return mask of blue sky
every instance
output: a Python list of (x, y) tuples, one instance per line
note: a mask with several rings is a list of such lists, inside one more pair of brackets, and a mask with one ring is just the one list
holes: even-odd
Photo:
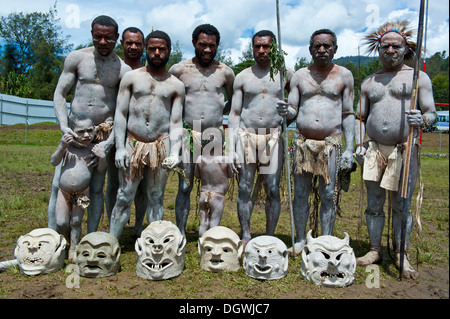
[[(194, 56), (191, 41), (192, 30), (199, 24), (210, 23), (216, 26), (221, 34), (221, 44), (224, 50), (228, 50), (236, 63), (248, 44), (253, 30), (270, 29), (276, 34), (276, 0), (139, 0), (112, 1), (108, 0), (58, 0), (56, 5), (64, 35), (70, 35), (70, 41), (75, 45), (88, 43), (90, 39), (90, 24), (95, 17), (102, 14), (110, 15), (119, 23), (119, 32), (128, 27), (133, 26), (138, 27), (147, 35), (153, 28), (165, 31), (171, 36), (173, 42), (179, 41), (186, 59)], [(387, 20), (403, 18), (410, 20), (415, 27), (418, 23), (419, 0), (402, 0), (398, 1), (376, 0), (280, 0), (281, 29), (283, 48), (288, 54), (287, 65), (292, 68), (298, 58), (304, 57), (310, 59), (308, 48), (310, 35), (317, 29), (329, 28), (337, 34), (339, 47), (336, 57), (358, 55), (358, 46), (363, 35)], [(426, 47), (428, 56), (436, 52), (449, 51), (449, 5), (447, 1), (439, 0), (429, 0)], [(0, 15), (5, 16), (12, 12), (26, 12), (39, 11), (46, 12), (54, 4), (56, 0), (42, 0), (36, 1), (22, 0), (6, 1), (2, 0)]]

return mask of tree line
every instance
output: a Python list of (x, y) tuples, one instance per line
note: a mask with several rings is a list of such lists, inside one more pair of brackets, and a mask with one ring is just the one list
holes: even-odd
[[(69, 36), (64, 36), (60, 27), (55, 4), (48, 12), (14, 13), (0, 17), (0, 93), (22, 97), (46, 100), (52, 100), (55, 87), (63, 68), (64, 60), (67, 54), (75, 48), (69, 42)], [(432, 81), (434, 98), (436, 103), (449, 103), (449, 57), (445, 51), (436, 53), (425, 60), (425, 71)], [(353, 56), (336, 59), (334, 62), (349, 69), (353, 74), (355, 82), (355, 109), (357, 103), (360, 84), (366, 77), (378, 71), (382, 66), (377, 57)], [(232, 62), (230, 51), (219, 47), (216, 59), (231, 67), (236, 74), (255, 63), (250, 42), (248, 46), (242, 53), (237, 64)], [(183, 59), (183, 53), (178, 41), (173, 44), (171, 56), (167, 66), (168, 68)], [(298, 58), (294, 67), (294, 71), (308, 66), (313, 62), (305, 58)], [(115, 51), (123, 59), (123, 49), (119, 41)], [(437, 105), (438, 110), (444, 109), (448, 111), (448, 106)], [(92, 42), (88, 44), (76, 47), (75, 49), (92, 45)], [(68, 100), (72, 97), (68, 95)]]

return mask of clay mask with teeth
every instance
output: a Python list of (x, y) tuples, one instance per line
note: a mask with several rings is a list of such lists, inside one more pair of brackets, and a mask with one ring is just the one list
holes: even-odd
[(230, 229), (222, 226), (216, 226), (207, 230), (199, 240), (198, 247), (201, 260), (201, 268), (207, 271), (218, 272), (226, 270), (231, 271), (236, 271), (240, 269), (241, 258), (243, 247), (242, 243), (238, 235)]
[(340, 239), (333, 236), (320, 236), (314, 239), (311, 235), (311, 230), (307, 235), (307, 243), (302, 252), (302, 259), (300, 272), (303, 277), (309, 281), (313, 282), (317, 285), (332, 287), (344, 287), (352, 284), (354, 279), (354, 275), (356, 268), (356, 259), (353, 250), (349, 244), (349, 235), (345, 232), (345, 239)]
[(114, 275), (120, 270), (120, 248), (118, 240), (113, 236), (108, 233), (102, 232), (92, 232), (82, 238), (76, 249), (75, 259), (79, 274), (84, 277), (106, 277)]
[(288, 265), (288, 254), (286, 245), (278, 238), (271, 236), (260, 236), (254, 238), (248, 242), (245, 249), (244, 256), (243, 267), (247, 275), (255, 279), (268, 280), (283, 278), (287, 273)]
[(181, 233), (176, 225), (169, 221), (154, 221), (142, 232), (141, 237), (136, 240), (135, 247), (138, 257), (136, 268), (137, 275), (145, 279), (154, 280), (162, 280), (172, 278), (180, 275), (184, 268), (186, 238)]
[(22, 236), (17, 240), (17, 244), (14, 253), (21, 273), (32, 276), (33, 275), (48, 274), (60, 270), (64, 265), (66, 241), (64, 236), (49, 228), (40, 228), (32, 231), (27, 234)]

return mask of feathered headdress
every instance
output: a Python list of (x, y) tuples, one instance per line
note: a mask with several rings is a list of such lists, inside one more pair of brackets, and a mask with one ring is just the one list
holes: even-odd
[(381, 39), (383, 36), (390, 32), (396, 32), (404, 38), (406, 45), (405, 62), (413, 62), (416, 49), (416, 43), (412, 39), (414, 31), (410, 27), (410, 23), (406, 20), (401, 21), (387, 22), (382, 25), (375, 31), (369, 34), (364, 37), (364, 43), (367, 47), (367, 52), (371, 54), (378, 51), (380, 47)]

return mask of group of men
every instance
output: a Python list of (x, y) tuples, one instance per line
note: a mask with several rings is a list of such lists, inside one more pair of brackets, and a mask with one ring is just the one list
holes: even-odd
[[(171, 51), (171, 39), (164, 31), (152, 31), (146, 38), (138, 28), (128, 28), (123, 33), (121, 42), (124, 48), (125, 58), (121, 60), (113, 51), (119, 36), (117, 23), (109, 16), (99, 16), (92, 23), (93, 46), (72, 52), (68, 55), (54, 95), (55, 111), (63, 133), (74, 134), (67, 124), (66, 95), (75, 87), (70, 111), (89, 113), (96, 126), (96, 141), (104, 146), (107, 159), (107, 186), (105, 200), (102, 193), (106, 174), (93, 174), (89, 189), (88, 232), (96, 231), (101, 218), (104, 202), (110, 223), (110, 233), (119, 238), (130, 217), (130, 206), (134, 199), (136, 207), (136, 235), (140, 234), (145, 212), (149, 223), (163, 219), (163, 198), (169, 170), (179, 166), (185, 173), (179, 175), (179, 188), (175, 203), (176, 224), (184, 236), (190, 205), (190, 195), (193, 185), (196, 159), (191, 150), (186, 150), (183, 121), (191, 126), (194, 146), (205, 130), (222, 128), (223, 115), (229, 112), (227, 151), (229, 163), (239, 175), (237, 207), (243, 244), (251, 240), (250, 221), (254, 203), (254, 185), (257, 172), (262, 179), (266, 195), (266, 234), (274, 235), (280, 213), (280, 183), (283, 162), (282, 121), (296, 121), (297, 133), (293, 141), (294, 193), (293, 208), (296, 238), (292, 253), (297, 255), (306, 244), (306, 230), (310, 208), (308, 201), (314, 176), (318, 176), (318, 186), (322, 235), (332, 235), (336, 213), (336, 189), (339, 172), (352, 169), (355, 140), (357, 161), (365, 168), (369, 153), (375, 154), (368, 165), (380, 167), (377, 159), (381, 156), (386, 162), (390, 154), (380, 156), (383, 145), (399, 149), (406, 141), (409, 127), (413, 126), (415, 137), (420, 126), (433, 122), (434, 104), (430, 80), (424, 72), (420, 75), (418, 110), (409, 112), (406, 107), (411, 99), (413, 71), (403, 61), (410, 44), (401, 30), (392, 28), (378, 38), (380, 59), (384, 68), (364, 81), (357, 111), (353, 112), (354, 80), (350, 71), (331, 62), (338, 48), (336, 35), (326, 28), (312, 33), (309, 49), (314, 63), (293, 73), (289, 68), (283, 78), (271, 78), (269, 50), (277, 37), (267, 29), (257, 32), (252, 39), (253, 54), (256, 64), (235, 76), (231, 68), (215, 59), (220, 40), (220, 32), (209, 23), (198, 26), (191, 35), (196, 57), (182, 61), (166, 70)], [(366, 182), (368, 201), (366, 215), (370, 241), (370, 252), (358, 261), (365, 265), (381, 261), (381, 234), (384, 224), (385, 189), (378, 177)], [(393, 223), (396, 251), (400, 248), (400, 226), (398, 217), (403, 205), (397, 189), (388, 189), (395, 194)], [(417, 147), (413, 149), (412, 187), (417, 177)], [(403, 275), (416, 278), (418, 274), (405, 259)], [(54, 228), (54, 205), (51, 198), (49, 206), (49, 227)], [(280, 100), (282, 88), (290, 92), (287, 101)], [(52, 188), (57, 189), (57, 168)], [(408, 220), (408, 242), (412, 223)], [(145, 51), (146, 65), (140, 62)], [(367, 134), (368, 141), (360, 140)]]

